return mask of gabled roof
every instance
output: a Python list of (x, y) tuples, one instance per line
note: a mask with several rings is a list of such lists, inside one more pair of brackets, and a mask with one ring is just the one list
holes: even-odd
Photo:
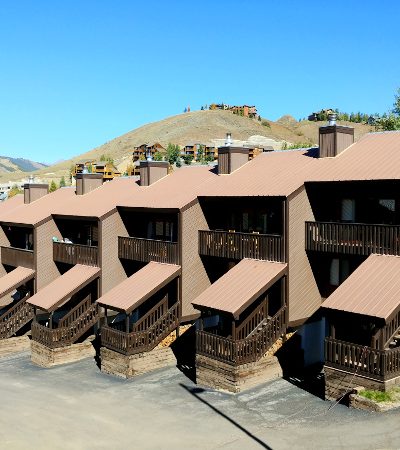
[(199, 195), (204, 196), (250, 197), (257, 196), (288, 196), (302, 186), (305, 180), (309, 178), (317, 162), (316, 155), (316, 149), (303, 149), (299, 150), (291, 150), (268, 152), (261, 154), (235, 171), (228, 175), (220, 175), (214, 182), (203, 185)]
[(13, 223), (35, 226), (49, 218), (56, 207), (63, 204), (69, 199), (75, 196), (75, 190), (70, 188), (61, 188), (52, 193), (47, 194), (40, 198), (28, 204), (21, 203), (18, 207), (11, 209), (2, 215), (0, 208), (0, 222)]
[(19, 194), (0, 202), (0, 219), (1, 221), (3, 215), (8, 213), (18, 207), (24, 204), (24, 196), (23, 194)]
[(127, 197), (117, 203), (121, 207), (144, 208), (173, 209), (182, 209), (195, 200), (201, 188), (217, 178), (213, 167), (207, 166), (194, 166), (192, 167), (183, 167), (175, 170), (172, 174), (166, 176), (149, 186), (144, 187), (140, 187), (139, 195)]
[(286, 273), (287, 267), (287, 263), (281, 263), (249, 259), (243, 259), (236, 265), (199, 295), (191, 304), (198, 309), (211, 309), (228, 313), (233, 315), (235, 319), (254, 301)]
[(144, 267), (122, 282), (102, 296), (96, 301), (102, 306), (126, 313), (130, 313), (163, 287), (179, 275), (182, 269), (179, 265), (156, 263), (158, 262), (150, 262)]
[(314, 170), (309, 176), (307, 181), (346, 181), (369, 180), (400, 180), (400, 131), (391, 131), (393, 132), (371, 133), (364, 136), (358, 141), (333, 158), (323, 158), (316, 161)]
[(67, 201), (56, 205), (52, 210), (53, 215), (59, 215), (101, 218), (108, 213), (116, 208), (116, 206), (122, 199), (132, 197), (139, 192), (139, 187), (136, 177), (117, 177), (88, 193), (84, 195), (75, 195), (75, 188), (68, 188), (73, 191), (73, 196)]
[(386, 320), (400, 307), (400, 257), (396, 256), (380, 255), (373, 254), (352, 273), (328, 298), (321, 306), (326, 309), (342, 311), (379, 318)]
[(27, 300), (28, 303), (44, 311), (51, 312), (55, 310), (68, 300), (75, 293), (99, 276), (101, 268), (77, 264), (38, 292)]

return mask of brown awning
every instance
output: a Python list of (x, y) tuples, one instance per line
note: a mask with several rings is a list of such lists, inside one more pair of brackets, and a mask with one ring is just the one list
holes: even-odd
[(119, 284), (97, 300), (99, 304), (105, 307), (119, 311), (129, 313), (139, 306), (150, 297), (175, 278), (180, 275), (181, 269), (179, 265), (156, 263), (158, 262), (150, 262), (143, 268)]
[(35, 274), (35, 271), (31, 269), (23, 267), (18, 267), (13, 270), (0, 278), (0, 297), (4, 296), (33, 278)]
[(99, 276), (100, 268), (77, 264), (55, 280), (46, 286), (28, 300), (28, 303), (42, 310), (49, 312), (56, 310), (61, 305), (69, 298), (76, 293), (82, 288)]
[(400, 256), (374, 255), (369, 256), (366, 261), (359, 266), (329, 297), (321, 306), (326, 309), (342, 311), (384, 319), (388, 319), (400, 306)]
[(198, 309), (211, 309), (232, 314), (236, 320), (241, 313), (255, 300), (274, 284), (281, 277), (286, 274), (287, 264), (267, 261), (248, 259), (243, 259), (236, 265), (209, 287), (192, 302), (193, 306)]

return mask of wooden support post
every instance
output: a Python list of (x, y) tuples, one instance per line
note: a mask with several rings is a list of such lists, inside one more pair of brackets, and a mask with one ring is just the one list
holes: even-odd
[(129, 331), (129, 323), (131, 314), (132, 313), (126, 315), (126, 332), (128, 335)]
[(202, 315), (199, 320), (199, 325), (200, 331), (203, 331), (204, 327), (203, 318)]
[(232, 322), (232, 339), (235, 340), (236, 340), (236, 323), (234, 319)]
[(49, 328), (52, 329), (53, 327), (53, 312), (50, 313), (49, 324)]
[(330, 337), (333, 337), (331, 338), (335, 339), (335, 327), (332, 323), (330, 326)]

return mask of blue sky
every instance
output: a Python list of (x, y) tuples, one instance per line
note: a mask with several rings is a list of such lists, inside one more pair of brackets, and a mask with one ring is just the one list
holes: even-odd
[(286, 113), (300, 118), (322, 107), (336, 107), (344, 111), (385, 112), (392, 106), (395, 91), (400, 85), (399, 33), (400, 1), (308, 1), (204, 0), (200, 1), (160, 0), (135, 1), (109, 0), (0, 0), (0, 154), (48, 162), (65, 159), (88, 150), (143, 124), (181, 113), (187, 104), (194, 110), (205, 104), (222, 101), (229, 104), (255, 104), (263, 117), (275, 120)]

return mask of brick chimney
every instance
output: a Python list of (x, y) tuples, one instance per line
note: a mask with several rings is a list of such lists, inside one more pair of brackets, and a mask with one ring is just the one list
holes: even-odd
[(103, 175), (95, 173), (77, 173), (76, 176), (76, 195), (84, 195), (99, 187), (103, 185)]
[(30, 182), (33, 181), (31, 178), (29, 183), (24, 184), (24, 203), (27, 204), (31, 203), (49, 193), (49, 186), (48, 184), (36, 183)]
[(323, 126), (319, 128), (319, 158), (330, 157), (334, 157), (341, 153), (344, 150), (354, 143), (354, 127), (338, 126), (336, 123), (337, 114), (329, 114), (329, 122), (327, 126)]
[(164, 177), (168, 174), (168, 170), (169, 164), (167, 161), (154, 161), (149, 159), (145, 161), (140, 161), (140, 186), (148, 186), (159, 180)]

